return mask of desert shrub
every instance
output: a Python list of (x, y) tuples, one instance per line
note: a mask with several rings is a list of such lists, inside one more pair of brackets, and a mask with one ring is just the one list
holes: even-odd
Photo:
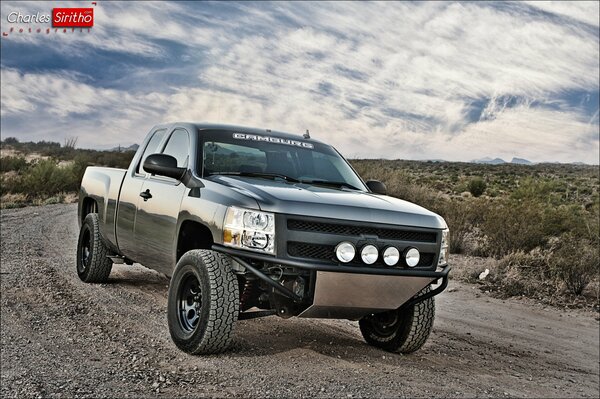
[(59, 192), (67, 191), (73, 191), (77, 189), (77, 182), (71, 166), (67, 167), (60, 167), (52, 160), (41, 160), (28, 170), (28, 172), (24, 175), (20, 192), (26, 193), (30, 196), (49, 196)]
[(92, 165), (92, 163), (86, 155), (80, 154), (75, 157), (73, 162), (71, 165), (74, 181), (76, 191), (79, 187), (81, 182), (84, 174), (87, 167)]
[(28, 164), (24, 157), (15, 157), (9, 156), (0, 158), (0, 172), (16, 171), (18, 172), (26, 169), (28, 166)]
[(565, 195), (566, 187), (564, 183), (556, 180), (538, 179), (528, 177), (518, 182), (518, 186), (512, 191), (511, 196), (514, 199), (518, 200), (535, 201), (558, 205), (567, 197)]
[(483, 255), (500, 257), (516, 251), (523, 251), (527, 252), (547, 242), (547, 237), (544, 233), (544, 209), (537, 202), (503, 201), (491, 203), (487, 206), (481, 225), (481, 230), (486, 239), (481, 250)]
[(552, 252), (539, 248), (537, 248), (528, 252), (520, 251), (512, 252), (504, 256), (498, 263), (499, 270), (506, 271), (509, 269), (518, 269), (520, 275), (542, 280), (546, 280), (552, 276), (548, 262)]
[(22, 175), (18, 174), (12, 170), (11, 172), (5, 173), (0, 174), (0, 194), (3, 195), (10, 193), (17, 193), (22, 184)]
[(438, 202), (437, 207), (433, 209), (442, 216), (447, 223), (450, 230), (449, 247), (451, 253), (463, 253), (465, 250), (467, 236), (473, 231), (474, 226), (480, 223), (482, 207), (482, 201), (475, 199), (461, 198)]
[(491, 290), (503, 297), (519, 296), (538, 297), (543, 297), (554, 291), (554, 285), (550, 276), (548, 261), (550, 255), (549, 251), (537, 248), (529, 252), (521, 251), (512, 252), (506, 255), (499, 260), (496, 267), (490, 273), (483, 283)]
[(3, 144), (7, 144), (11, 145), (18, 144), (19, 142), (19, 140), (17, 138), (13, 137), (8, 137), (2, 141)]
[(568, 292), (575, 295), (580, 295), (586, 286), (599, 272), (600, 258), (597, 246), (592, 242), (582, 239), (571, 233), (566, 233), (558, 240), (552, 249), (552, 256), (549, 261), (550, 267), (555, 276), (564, 283)]
[(468, 184), (468, 190), (474, 197), (478, 197), (482, 195), (485, 191), (487, 187), (487, 185), (483, 179), (479, 177), (478, 177), (471, 179)]

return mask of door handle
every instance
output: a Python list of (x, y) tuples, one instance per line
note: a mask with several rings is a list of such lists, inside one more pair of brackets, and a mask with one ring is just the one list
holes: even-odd
[(151, 198), (152, 198), (152, 196), (149, 189), (148, 189), (145, 191), (140, 193), (139, 195), (146, 201)]

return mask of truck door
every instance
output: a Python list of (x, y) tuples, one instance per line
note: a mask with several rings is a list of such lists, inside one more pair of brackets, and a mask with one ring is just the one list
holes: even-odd
[(139, 255), (139, 249), (136, 245), (134, 238), (134, 229), (137, 210), (139, 202), (143, 202), (139, 195), (146, 180), (147, 174), (142, 167), (144, 161), (148, 155), (158, 152), (162, 148), (160, 145), (165, 137), (167, 130), (163, 128), (150, 133), (150, 137), (145, 145), (142, 155), (135, 165), (128, 170), (121, 188), (116, 220), (116, 234), (118, 246), (121, 252), (131, 259), (140, 262)]
[[(174, 266), (175, 243), (177, 224), (181, 202), (188, 188), (182, 183), (174, 179), (161, 176), (149, 175), (145, 181), (139, 194), (138, 208), (135, 223), (134, 239), (137, 248), (144, 248), (143, 253), (138, 253), (138, 261), (146, 266), (171, 276)], [(190, 142), (189, 133), (184, 128), (176, 128), (170, 135), (162, 152), (177, 158), (177, 167), (188, 167), (190, 152)]]

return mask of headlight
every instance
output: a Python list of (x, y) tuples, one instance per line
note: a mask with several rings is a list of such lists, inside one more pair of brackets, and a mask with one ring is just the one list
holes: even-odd
[(229, 207), (227, 210), (224, 223), (223, 241), (224, 245), (263, 252), (271, 254), (275, 254), (275, 218), (273, 213), (264, 212), (253, 210), (234, 207)]
[(441, 248), (439, 257), (438, 262), (438, 266), (443, 266), (447, 264), (448, 263), (449, 255), (449, 229), (444, 229), (442, 232), (442, 237)]

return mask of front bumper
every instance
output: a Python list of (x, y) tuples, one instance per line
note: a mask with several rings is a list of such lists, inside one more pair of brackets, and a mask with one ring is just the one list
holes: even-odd
[(365, 274), (372, 275), (399, 276), (432, 278), (434, 280), (447, 278), (449, 272), (451, 267), (447, 265), (438, 270), (429, 270), (409, 269), (356, 266), (347, 266), (315, 261), (308, 262), (299, 260), (287, 259), (283, 259), (270, 255), (232, 248), (217, 244), (213, 244), (212, 249), (218, 252), (237, 257), (250, 259), (275, 264), (309, 270), (328, 272)]
[[(281, 293), (297, 302), (304, 301), (300, 297), (250, 264), (245, 260), (250, 259), (285, 266), (314, 271), (315, 281), (312, 303), (298, 317), (344, 319), (358, 320), (366, 315), (390, 310), (409, 307), (440, 293), (447, 287), (448, 275), (451, 268), (448, 264), (438, 271), (390, 268), (386, 269), (380, 268), (336, 265), (277, 258), (272, 256), (236, 249), (215, 244), (212, 249), (230, 256), (249, 271)], [(440, 279), (440, 283), (437, 287), (423, 293), (423, 289)]]

